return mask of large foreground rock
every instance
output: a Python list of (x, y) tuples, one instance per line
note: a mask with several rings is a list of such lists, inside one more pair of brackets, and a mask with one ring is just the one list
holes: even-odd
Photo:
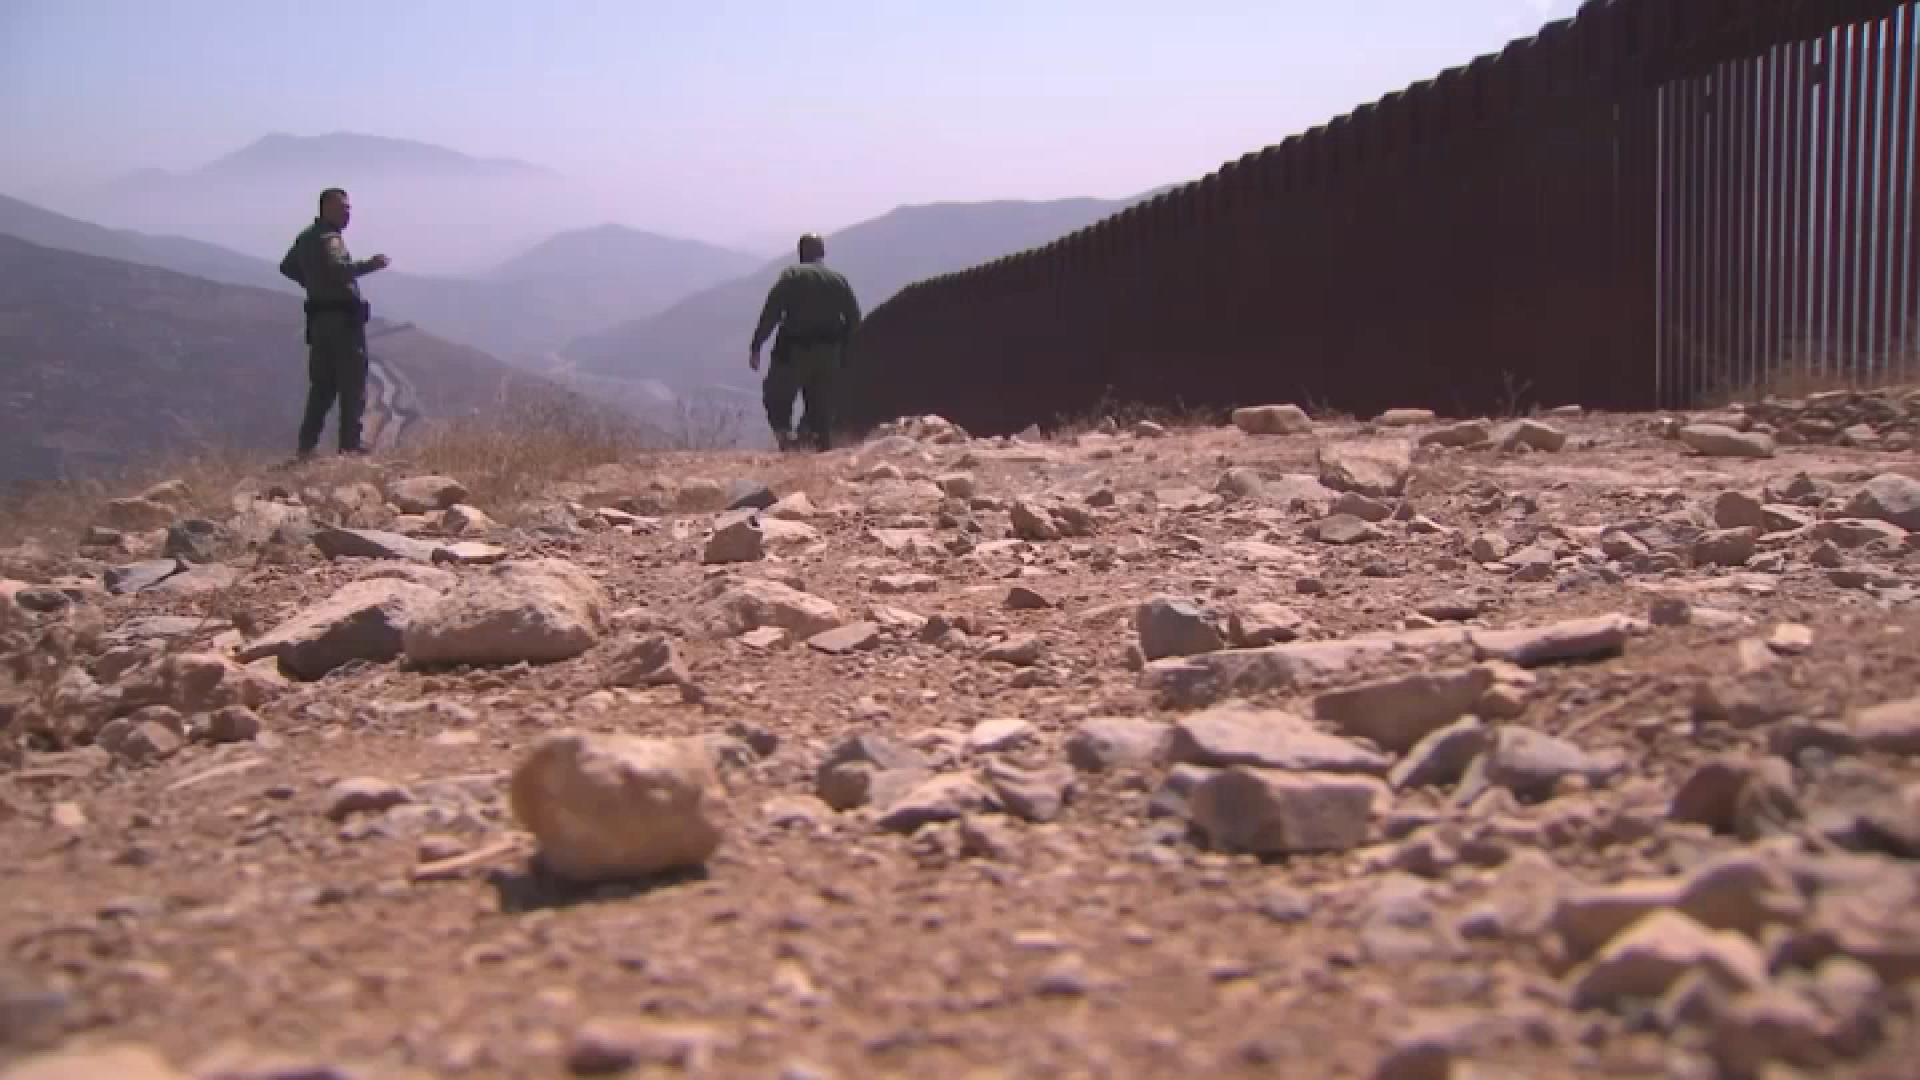
[(725, 800), (707, 744), (701, 739), (674, 739), (561, 732), (545, 737), (515, 769), (510, 782), (511, 805), (516, 818), (536, 836), (545, 865), (560, 876), (584, 882), (625, 879), (704, 864), (722, 841)]
[(387, 663), (402, 654), (404, 632), (414, 619), (441, 599), (436, 589), (391, 578), (350, 582), (324, 601), (297, 614), (262, 637), (247, 644), (238, 655), (244, 663), (276, 656), (283, 672), (300, 679), (317, 679), (353, 660)]
[(498, 563), (485, 575), (469, 578), (411, 621), (404, 631), (404, 650), (409, 659), (421, 665), (477, 665), (554, 662), (573, 658), (592, 648), (606, 628), (608, 600), (598, 583), (581, 569), (562, 560), (540, 559)]

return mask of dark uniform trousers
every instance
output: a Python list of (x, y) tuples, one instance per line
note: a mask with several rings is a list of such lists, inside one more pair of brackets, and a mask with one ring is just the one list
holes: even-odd
[(308, 318), (309, 388), (298, 443), (301, 454), (314, 452), (336, 398), (340, 407), (338, 430), (340, 451), (360, 451), (369, 362), (364, 322), (359, 312), (319, 311)]
[(799, 434), (817, 449), (828, 450), (832, 421), (834, 384), (841, 362), (842, 346), (839, 341), (801, 344), (777, 339), (773, 348), (767, 373), (763, 383), (763, 403), (769, 424), (775, 432), (783, 435), (793, 430), (792, 415), (796, 397), (802, 398), (805, 410)]

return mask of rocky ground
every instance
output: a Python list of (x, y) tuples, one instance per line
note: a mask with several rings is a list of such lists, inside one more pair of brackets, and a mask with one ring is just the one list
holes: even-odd
[(1500, 425), (1394, 412), (1371, 424), (1315, 422), (1288, 406), (1241, 410), (1232, 427), (1169, 432), (1151, 424), (1046, 439), (980, 440), (928, 418), (824, 456), (680, 456), (596, 469), (531, 505), (470, 507), (462, 477), (417, 476), (403, 461), (317, 465), (255, 477), (221, 516), (183, 519), (177, 484), (108, 504), (78, 553), (26, 545), (1, 554), (0, 1045), (7, 1079), (694, 1075), (735, 1077), (1912, 1077), (1920, 1055), (1920, 881), (1920, 393), (1824, 396), (1700, 418), (1553, 413)]

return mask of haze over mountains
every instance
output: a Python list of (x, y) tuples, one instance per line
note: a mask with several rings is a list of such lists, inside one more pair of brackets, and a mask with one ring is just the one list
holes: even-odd
[[(290, 239), (311, 219), (317, 191), (337, 183), (353, 192), (356, 216), (347, 237), (356, 256), (389, 253), (397, 267), (362, 280), (378, 317), (419, 327), (403, 339), (382, 341), (375, 356), (408, 369), (428, 415), (470, 410), (498, 396), (499, 388), (615, 407), (657, 429), (672, 429), (686, 407), (731, 409), (746, 419), (734, 433), (758, 444), (757, 381), (741, 354), (772, 279), (794, 258), (789, 250), (770, 258), (602, 221), (566, 224), (593, 209), (565, 198), (566, 178), (524, 162), (490, 161), (404, 139), (270, 136), (201, 168), (178, 174), (143, 171), (59, 199), (62, 208), (90, 207), (103, 224), (0, 195), (0, 266), (10, 281), (0, 292), (0, 393), (8, 430), (0, 439), (0, 485), (120, 465), (144, 455), (206, 442), (279, 449), (290, 437), (305, 386), (296, 290), (275, 268)], [(1076, 199), (913, 205), (827, 234), (830, 263), (848, 275), (868, 311), (909, 283), (1042, 244), (1120, 210), (1134, 200)], [(521, 241), (498, 255), (498, 219)], [(458, 275), (414, 272), (420, 264), (468, 267)], [(531, 373), (514, 380), (503, 362)]]
[[(286, 292), (233, 285), (141, 264), (51, 248), (0, 233), (0, 489), (22, 482), (93, 473), (175, 451), (200, 447), (289, 451), (307, 384), (299, 300)], [(420, 331), (375, 325), (374, 359), (398, 373), (425, 419), (537, 407), (590, 407), (548, 380), (501, 364), (477, 350), (454, 345)]]

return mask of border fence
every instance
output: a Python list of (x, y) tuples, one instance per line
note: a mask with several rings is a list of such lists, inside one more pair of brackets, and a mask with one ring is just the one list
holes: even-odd
[(1788, 371), (1828, 383), (1868, 382), (1914, 363), (1920, 316), (1920, 248), (1916, 248), (1917, 4), (1876, 0), (1589, 0), (1573, 18), (1268, 148), (1039, 248), (909, 286), (874, 310), (854, 341), (845, 420), (859, 427), (904, 414), (938, 412), (980, 433), (1002, 433), (1092, 407), (1097, 399), (1210, 406), (1286, 400), (1369, 415), (1392, 406), (1425, 406), (1453, 416), (1566, 402), (1607, 409), (1683, 408), (1769, 386)]

